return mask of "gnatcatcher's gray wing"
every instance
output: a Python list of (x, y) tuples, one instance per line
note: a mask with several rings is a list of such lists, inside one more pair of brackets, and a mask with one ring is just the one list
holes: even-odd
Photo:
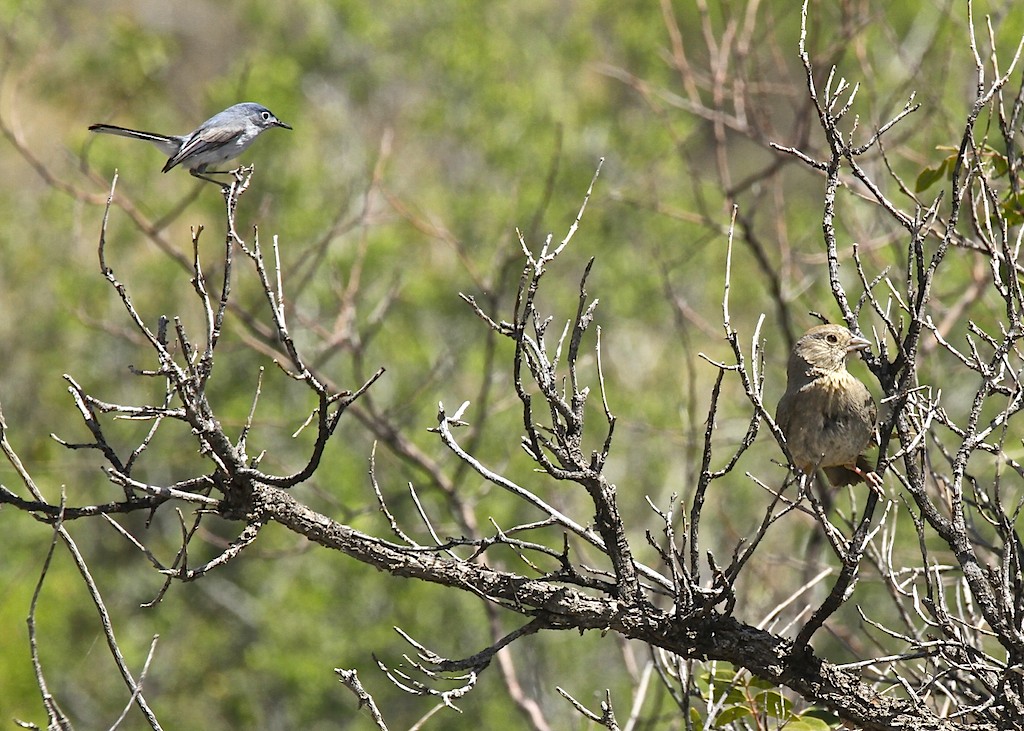
[(97, 133), (108, 134), (144, 140), (156, 145), (163, 153), (170, 156), (175, 154), (181, 146), (183, 141), (183, 137), (164, 135), (141, 130), (137, 130), (106, 124), (96, 124), (89, 126), (89, 130)]
[(245, 131), (244, 125), (231, 125), (199, 129), (186, 140), (179, 150), (168, 160), (163, 169), (165, 173), (177, 165), (187, 161), (187, 166), (190, 170), (204, 167), (213, 162), (219, 162), (232, 158), (242, 150), (233, 149), (232, 145)]

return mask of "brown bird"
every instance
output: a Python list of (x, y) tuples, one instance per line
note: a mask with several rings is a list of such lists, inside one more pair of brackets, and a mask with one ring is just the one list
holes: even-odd
[(846, 358), (852, 352), (868, 349), (871, 343), (839, 325), (827, 324), (811, 328), (795, 344), (788, 363), (786, 391), (777, 405), (776, 421), (786, 438), (789, 451), (795, 466), (806, 474), (821, 466), (832, 485), (836, 487), (865, 482), (878, 493), (883, 482), (862, 454), (873, 441), (877, 415), (876, 405), (867, 387), (846, 370)]

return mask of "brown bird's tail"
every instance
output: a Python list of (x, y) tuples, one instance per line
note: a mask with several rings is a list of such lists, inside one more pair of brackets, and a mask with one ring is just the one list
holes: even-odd
[(843, 466), (833, 466), (822, 468), (833, 487), (840, 487), (865, 482), (865, 475), (872, 472), (873, 467), (862, 454), (856, 461), (856, 470)]

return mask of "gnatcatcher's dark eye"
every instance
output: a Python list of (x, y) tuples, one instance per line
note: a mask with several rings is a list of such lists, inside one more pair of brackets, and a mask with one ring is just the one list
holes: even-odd
[(266, 111), (265, 111), (261, 113), (262, 119), (265, 121), (269, 121), (271, 117), (270, 113)]

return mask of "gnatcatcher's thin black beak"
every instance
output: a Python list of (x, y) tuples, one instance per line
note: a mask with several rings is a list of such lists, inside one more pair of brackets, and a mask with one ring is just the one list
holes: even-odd
[(290, 130), (294, 129), (291, 126), (279, 120), (275, 120), (274, 125), (275, 126)]

